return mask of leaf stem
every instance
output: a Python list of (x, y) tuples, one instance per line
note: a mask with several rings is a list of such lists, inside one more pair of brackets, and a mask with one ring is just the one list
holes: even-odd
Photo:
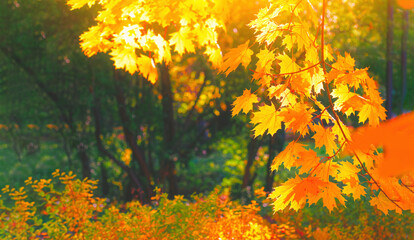
[[(325, 16), (326, 14), (327, 0), (323, 0), (323, 7), (321, 33), (321, 60), (325, 77), (327, 73), (326, 69), (326, 65), (324, 51), (325, 40), (324, 37)], [(379, 184), (372, 176), (365, 167), (359, 157), (354, 150), (353, 153), (357, 159), (363, 169), (370, 177), (381, 192), (383, 192), (386, 197), (399, 208), (403, 211), (402, 207), (397, 204), (394, 200), (390, 198), (387, 194), (381, 187)], [(339, 120), (339, 118), (335, 110), (333, 110), (333, 112), (334, 118), (338, 125), (338, 126), (342, 133), (345, 140), (345, 142), (349, 143), (350, 142), (348, 138), (346, 136), (341, 124)], [(330, 106), (334, 109), (333, 106), (332, 98), (330, 92), (329, 85), (327, 81), (325, 81), (326, 91), (326, 92), (328, 96)]]

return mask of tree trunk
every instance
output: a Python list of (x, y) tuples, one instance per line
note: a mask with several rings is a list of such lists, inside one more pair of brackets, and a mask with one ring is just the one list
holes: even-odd
[(101, 182), (102, 192), (103, 196), (107, 196), (109, 194), (109, 190), (108, 175), (107, 171), (103, 163), (103, 162), (100, 163), (101, 175)]
[[(101, 128), (99, 108), (97, 99), (94, 99), (94, 105), (92, 110), (93, 110), (95, 125), (95, 138), (99, 152), (104, 156), (108, 157), (109, 159), (120, 167), (127, 173), (129, 177), (136, 187), (137, 187), (141, 202), (144, 202), (144, 198), (143, 196), (144, 190), (142, 185), (138, 178), (132, 169), (128, 166), (118, 159), (105, 148), (102, 142), (101, 137)], [(146, 194), (147, 198), (145, 199), (147, 203), (148, 202), (153, 193), (151, 188), (148, 185), (146, 188)], [(104, 174), (104, 172), (101, 173)]]
[[(118, 107), (118, 111), (122, 126), (126, 142), (132, 151), (133, 157), (138, 163), (140, 167), (141, 172), (145, 177), (149, 186), (152, 186), (153, 181), (151, 173), (145, 160), (144, 154), (138, 146), (135, 139), (134, 135), (130, 129), (130, 120), (127, 113), (125, 105), (125, 99), (124, 94), (119, 84), (120, 80), (119, 73), (116, 69), (115, 72), (115, 80), (116, 98)], [(152, 195), (152, 192), (148, 193)]]
[(403, 114), (404, 110), (404, 104), (407, 93), (407, 43), (409, 27), (409, 10), (403, 10), (403, 21), (402, 26), (403, 32), (402, 36), (401, 49), (401, 62), (402, 82), (402, 89), (401, 106), (401, 110)]
[[(164, 63), (160, 65), (162, 104), (163, 119), (164, 133), (164, 144), (167, 154), (173, 150), (173, 144), (175, 133), (175, 125), (173, 103), (173, 95), (171, 87), (171, 81), (168, 68)], [(175, 163), (171, 156), (166, 155), (164, 159), (163, 167), (162, 167), (161, 171), (164, 171), (169, 185), (169, 197), (172, 198), (178, 193), (178, 188), (177, 183)]]
[(90, 161), (88, 156), (86, 152), (88, 147), (83, 143), (79, 143), (77, 147), (78, 149), (78, 153), (81, 161), (82, 167), (82, 174), (83, 178), (86, 178), (90, 179), (91, 177), (91, 172)]
[(394, 18), (394, 11), (393, 0), (388, 0), (387, 13), (387, 38), (386, 61), (386, 101), (387, 117), (389, 120), (392, 116), (392, 102), (393, 82), (393, 71), (392, 52), (393, 38), (393, 34), (394, 22), (393, 24)]
[(251, 176), (251, 175), (250, 171), (258, 151), (259, 146), (259, 142), (257, 139), (257, 138), (252, 137), (248, 145), (248, 150), (247, 163), (245, 167), (242, 185), (242, 189), (245, 189), (247, 186), (252, 185), (253, 181), (255, 175)]

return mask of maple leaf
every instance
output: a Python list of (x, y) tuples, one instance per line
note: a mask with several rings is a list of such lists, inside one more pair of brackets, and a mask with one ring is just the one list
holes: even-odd
[(315, 64), (319, 62), (319, 60), (318, 49), (316, 48), (312, 45), (306, 50), (306, 55), (305, 60), (311, 63), (311, 64)]
[(345, 205), (345, 199), (342, 195), (341, 190), (335, 183), (330, 182), (326, 182), (325, 186), (324, 184), (323, 193), (322, 191), (321, 197), (323, 201), (324, 206), (328, 208), (329, 212), (331, 212), (337, 205), (335, 198), (336, 199), (343, 205)]
[(309, 93), (311, 90), (310, 91), (310, 86), (311, 86), (308, 80), (308, 74), (294, 74), (290, 79), (290, 89), (292, 90), (296, 93), (305, 95)]
[(207, 56), (208, 54), (209, 60), (212, 64), (213, 67), (217, 69), (218, 68), (221, 66), (222, 62), (222, 53), (220, 49), (218, 48), (213, 48), (207, 45), (205, 53)]
[(263, 68), (268, 65), (272, 63), (275, 57), (274, 53), (273, 51), (269, 51), (266, 47), (265, 49), (260, 50), (260, 52), (255, 56), (259, 59), (256, 65), (262, 68)]
[(274, 107), (273, 103), (270, 105), (264, 105), (260, 107), (259, 106), (259, 111), (255, 112), (251, 121), (253, 124), (257, 124), (257, 126), (253, 129), (255, 137), (259, 136), (264, 134), (267, 129), (268, 134), (272, 135), (276, 133), (278, 131), (277, 130), (281, 129), (281, 124), (283, 120), (284, 119), (280, 116), (280, 112), (276, 110), (275, 105)]
[(292, 129), (292, 131), (297, 132), (298, 132), (302, 135), (306, 135), (308, 133), (308, 129), (307, 127), (310, 122), (311, 124), (312, 117), (312, 113), (316, 111), (312, 108), (307, 106), (306, 104), (299, 103), (295, 105), (294, 104), (293, 109), (291, 109), (282, 111), (280, 115), (283, 116), (286, 124), (286, 128), (288, 129)]
[(295, 166), (295, 163), (296, 159), (302, 156), (302, 154), (307, 153), (307, 151), (304, 147), (304, 145), (299, 143), (293, 142), (292, 142), (287, 145), (285, 149), (281, 152), (274, 158), (272, 163), (271, 170), (274, 171), (279, 168), (279, 166), (283, 163), (285, 168), (289, 169), (293, 166)]
[(248, 41), (243, 44), (240, 45), (236, 48), (232, 49), (227, 53), (225, 55), (223, 59), (223, 63), (220, 69), (220, 73), (225, 71), (226, 76), (231, 72), (235, 70), (240, 64), (240, 63), (245, 67), (247, 67), (251, 60), (251, 56), (253, 53), (253, 51), (249, 49), (249, 41)]
[(323, 126), (319, 125), (315, 125), (314, 128), (315, 133), (313, 137), (315, 140), (315, 146), (319, 148), (325, 146), (326, 153), (330, 155), (334, 155), (336, 148), (337, 150), (337, 146), (335, 142), (336, 137), (335, 136), (329, 128), (324, 128)]
[(296, 72), (299, 70), (299, 65), (296, 64), (295, 61), (288, 56), (286, 55), (279, 55), (279, 56), (275, 58), (281, 61), (279, 64), (280, 68), (280, 73), (282, 74), (286, 74)]
[(403, 8), (408, 10), (414, 8), (414, 2), (411, 0), (397, 0), (397, 3)]
[(190, 31), (188, 27), (181, 27), (179, 31), (171, 34), (170, 45), (175, 45), (175, 51), (181, 55), (187, 52), (192, 53), (190, 52), (195, 52), (195, 47), (189, 34)]
[(72, 10), (76, 9), (81, 8), (85, 5), (87, 4), (90, 7), (95, 4), (96, 0), (68, 0), (67, 3), (68, 5), (72, 7), (71, 10)]
[(358, 112), (359, 121), (360, 123), (364, 123), (368, 118), (369, 122), (369, 126), (377, 126), (380, 122), (380, 120), (384, 120), (386, 119), (386, 115), (385, 110), (381, 105), (377, 104), (373, 104), (370, 102), (366, 102), (362, 107), (359, 113)]
[[(297, 102), (298, 97), (294, 94), (292, 92), (286, 85), (279, 85), (278, 87), (270, 88), (268, 89), (270, 98), (271, 97), (276, 97), (280, 102), (280, 107), (282, 108), (288, 106), (292, 106), (296, 104)], [(283, 92), (279, 92), (282, 91), (283, 89)]]
[(295, 186), (303, 180), (298, 176), (295, 177), (288, 180), (281, 185), (275, 188), (271, 194), (269, 196), (270, 199), (274, 199), (275, 200), (273, 203), (274, 208), (273, 208), (275, 212), (281, 210), (285, 209), (289, 204), (291, 208), (297, 210), (304, 204), (303, 200), (299, 203), (295, 201), (294, 202), (292, 201), (294, 196), (293, 196), (292, 192)]
[(401, 209), (400, 209), (393, 203), (387, 198), (383, 192), (380, 192), (378, 196), (376, 197), (371, 198), (370, 203), (373, 206), (375, 206), (385, 214), (387, 215), (389, 210), (397, 210), (395, 211), (401, 213)]
[(356, 184), (352, 185), (349, 183), (348, 183), (343, 187), (342, 192), (343, 194), (350, 195), (352, 194), (354, 199), (360, 199), (362, 195), (363, 196), (366, 195), (365, 187), (359, 184)]
[(273, 52), (274, 51), (270, 51), (266, 48), (262, 50), (255, 56), (259, 59), (256, 65), (256, 70), (253, 75), (253, 79), (258, 79), (263, 78), (260, 83), (263, 86), (269, 86), (272, 79), (272, 77), (268, 75), (272, 69), (272, 63), (274, 60), (275, 56)]
[(105, 52), (109, 50), (113, 45), (110, 41), (105, 38), (108, 36), (109, 32), (105, 27), (99, 26), (92, 26), (94, 27), (90, 27), (88, 31), (83, 33), (79, 38), (80, 38), (81, 43), (80, 43), (82, 50), (86, 56), (90, 57), (98, 53), (99, 52)]
[(360, 85), (366, 82), (366, 78), (367, 80), (369, 77), (367, 72), (368, 68), (363, 68), (365, 69), (359, 69), (346, 74), (341, 74), (335, 79), (335, 83), (338, 84), (342, 84), (347, 85), (356, 89), (358, 89)]
[(338, 173), (336, 177), (337, 180), (345, 182), (348, 181), (354, 183), (359, 180), (358, 179), (357, 174), (359, 173), (360, 169), (358, 169), (354, 164), (345, 161), (339, 164)]
[(282, 43), (282, 44), (286, 45), (287, 50), (288, 49), (292, 49), (294, 44), (298, 44), (297, 45), (298, 50), (304, 49), (305, 47), (312, 46), (312, 40), (310, 40), (315, 38), (311, 35), (309, 31), (309, 26), (304, 22), (300, 23), (296, 22), (290, 24), (291, 32), (288, 36), (285, 37)]
[(314, 168), (318, 166), (320, 159), (315, 151), (311, 149), (307, 149), (309, 150), (302, 151), (299, 153), (299, 157), (294, 163), (295, 166), (300, 167), (299, 172), (299, 174), (302, 174), (307, 173)]
[[(308, 177), (304, 179), (303, 179), (294, 186), (292, 190), (292, 194), (294, 195), (293, 200), (299, 203), (304, 201), (304, 198), (317, 196), (321, 193), (320, 187), (325, 185), (327, 183), (316, 177)], [(289, 198), (289, 195), (286, 197)]]
[(323, 70), (322, 68), (318, 67), (314, 74), (313, 73), (310, 79), (311, 88), (310, 90), (314, 89), (315, 94), (320, 94), (322, 89), (324, 89), (324, 88), (323, 84), (325, 79), (324, 75)]
[(361, 128), (352, 134), (352, 143), (346, 148), (352, 152), (357, 150), (361, 151), (368, 152), (372, 144), (379, 146), (383, 146), (384, 150), (384, 159), (379, 167), (380, 173), (384, 176), (397, 175), (414, 170), (414, 163), (412, 160), (411, 150), (414, 145), (414, 112), (411, 112), (398, 117), (383, 123), (376, 127), (367, 127)]
[(354, 69), (355, 64), (355, 60), (351, 57), (349, 53), (345, 53), (345, 57), (343, 57), (340, 55), (338, 55), (337, 60), (332, 66), (336, 69), (342, 71), (348, 71), (352, 72)]
[(325, 181), (329, 181), (330, 176), (331, 177), (335, 178), (337, 177), (337, 173), (339, 166), (338, 164), (332, 161), (328, 161), (326, 162), (320, 162), (315, 169), (312, 170), (312, 174), (314, 174), (314, 176), (318, 176), (320, 178)]
[[(356, 111), (353, 108), (357, 107), (359, 105), (355, 105), (359, 98), (357, 94), (349, 91), (349, 88), (345, 85), (338, 85), (331, 93), (331, 94), (333, 98), (337, 98), (335, 102), (334, 103), (334, 110), (338, 111), (342, 111), (343, 110), (345, 104), (346, 107), (343, 112), (348, 116)], [(346, 104), (347, 101), (356, 98), (357, 100), (354, 100), (350, 103)]]
[(110, 55), (112, 55), (112, 58), (111, 58), (114, 62), (115, 68), (120, 69), (124, 68), (131, 74), (132, 74), (138, 70), (137, 63), (137, 57), (135, 53), (135, 49), (134, 48), (130, 48), (120, 47), (121, 48), (116, 48), (111, 51)]
[(246, 89), (245, 91), (244, 89), (243, 95), (239, 97), (235, 100), (233, 104), (234, 106), (232, 110), (232, 116), (234, 116), (238, 114), (242, 109), (243, 111), (243, 113), (247, 113), (251, 111), (253, 108), (253, 104), (259, 102), (257, 97), (256, 95), (251, 93), (251, 91)]
[(144, 77), (148, 79), (147, 80), (153, 84), (157, 81), (158, 77), (158, 73), (154, 63), (153, 59), (148, 57), (144, 55), (142, 55), (136, 60), (137, 64), (138, 62), (139, 70)]

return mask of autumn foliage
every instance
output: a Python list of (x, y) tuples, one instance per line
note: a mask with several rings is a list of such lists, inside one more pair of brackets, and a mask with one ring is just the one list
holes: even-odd
[[(260, 10), (256, 19), (249, 24), (256, 32), (256, 42), (261, 49), (255, 56), (257, 60), (253, 69), (253, 79), (259, 86), (255, 94), (248, 90), (234, 102), (233, 115), (242, 112), (252, 112), (251, 123), (256, 126), (253, 130), (256, 137), (266, 134), (274, 135), (285, 123), (286, 129), (298, 135), (296, 140), (290, 143), (273, 161), (272, 170), (276, 170), (282, 165), (288, 169), (296, 169), (296, 176), (276, 188), (270, 196), (274, 201), (274, 210), (278, 211), (288, 208), (298, 210), (306, 205), (316, 204), (320, 199), (330, 212), (339, 204), (344, 206), (347, 196), (357, 199), (370, 193), (371, 198), (370, 203), (385, 213), (392, 209), (400, 213), (404, 210), (414, 211), (414, 194), (412, 188), (412, 175), (408, 174), (402, 178), (382, 175), (378, 167), (385, 160), (384, 166), (389, 166), (399, 161), (409, 162), (409, 155), (399, 159), (412, 146), (413, 132), (403, 133), (410, 121), (408, 117), (372, 130), (365, 131), (364, 137), (356, 137), (354, 143), (351, 134), (351, 128), (346, 125), (346, 118), (352, 115), (358, 116), (359, 123), (366, 123), (372, 127), (377, 127), (386, 116), (377, 84), (368, 74), (368, 68), (356, 68), (354, 59), (347, 53), (334, 55), (325, 38), (325, 18), (328, 5), (327, 1), (309, 1), (293, 0), (291, 1), (273, 1), (269, 7)], [(240, 53), (236, 55), (233, 50), (223, 57), (233, 63), (233, 69), (242, 62), (245, 67), (250, 62), (252, 53), (247, 50), (246, 44), (238, 47)], [(390, 173), (400, 173), (405, 165), (397, 164)], [(312, 146), (325, 150), (323, 155), (317, 154)], [(300, 142), (301, 138), (312, 139), (312, 144)], [(350, 154), (352, 158), (344, 158), (344, 153)], [(384, 147), (386, 158), (379, 148)], [(257, 104), (259, 95), (262, 100)], [(399, 131), (393, 131), (399, 126)]]
[[(376, 81), (368, 75), (368, 68), (357, 68), (354, 59), (347, 53), (334, 53), (325, 36), (327, 10), (330, 6), (328, 1), (314, 0), (275, 0), (257, 13), (257, 17), (247, 25), (255, 31), (255, 39), (244, 43), (230, 50), (221, 58), (221, 47), (217, 43), (220, 31), (226, 31), (225, 23), (231, 13), (231, 1), (99, 1), (103, 9), (96, 19), (98, 24), (92, 27), (80, 37), (82, 49), (87, 56), (109, 51), (116, 68), (124, 68), (131, 73), (138, 72), (155, 84), (157, 77), (156, 63), (170, 64), (173, 53), (180, 55), (202, 51), (213, 65), (227, 76), (241, 65), (248, 68), (257, 87), (247, 90), (234, 101), (233, 116), (241, 112), (250, 114), (255, 138), (267, 134), (274, 135), (284, 124), (286, 129), (297, 136), (273, 161), (272, 170), (276, 170), (283, 165), (287, 169), (295, 169), (296, 176), (275, 188), (270, 196), (274, 201), (274, 211), (288, 208), (297, 210), (320, 201), (331, 212), (337, 205), (344, 205), (348, 196), (357, 199), (368, 194), (371, 198), (370, 203), (385, 213), (392, 209), (400, 213), (404, 210), (414, 211), (413, 175), (409, 174), (402, 176), (384, 176), (379, 167), (383, 161), (386, 167), (399, 156), (392, 148), (387, 149), (388, 142), (374, 141), (375, 146), (368, 143), (377, 136), (381, 139), (389, 138), (400, 142), (408, 135), (403, 135), (393, 138), (392, 127), (385, 127), (365, 132), (364, 138), (354, 137), (346, 119), (352, 115), (358, 117), (358, 123), (377, 128), (387, 116)], [(69, 0), (68, 4), (74, 9), (95, 4), (94, 0), (87, 1)], [(401, 173), (399, 164), (391, 173)], [(317, 153), (314, 148), (322, 149), (323, 154)], [(406, 7), (408, 1), (398, 1)], [(372, 133), (386, 131), (381, 136)], [(407, 157), (400, 161), (409, 162)], [(396, 150), (401, 154), (401, 147)]]
[[(93, 191), (96, 187), (96, 181), (76, 179), (72, 173), (67, 174), (57, 170), (53, 173), (54, 179), (47, 179), (35, 180), (28, 178), (26, 182), (27, 187), (16, 189), (7, 186), (2, 189), (3, 197), (0, 203), (0, 237), (10, 239), (125, 239), (254, 239), (266, 239), (297, 238), (306, 233), (297, 230), (286, 221), (282, 224), (271, 223), (259, 215), (260, 207), (258, 202), (254, 201), (244, 206), (231, 201), (227, 195), (215, 190), (209, 196), (195, 195), (190, 202), (181, 196), (176, 196), (174, 200), (169, 200), (166, 194), (157, 189), (150, 205), (141, 205), (137, 200), (122, 205), (108, 204), (105, 199), (93, 196)], [(258, 192), (258, 198), (266, 195)], [(34, 199), (29, 200), (28, 196)], [(3, 199), (9, 203), (4, 203)]]

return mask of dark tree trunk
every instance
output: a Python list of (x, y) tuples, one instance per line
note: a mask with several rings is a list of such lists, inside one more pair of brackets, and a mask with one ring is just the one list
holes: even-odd
[(276, 134), (272, 136), (270, 136), (269, 143), (269, 156), (267, 164), (265, 183), (265, 189), (263, 189), (267, 192), (271, 192), (272, 191), (275, 173), (274, 171), (271, 171), (271, 167), (273, 160), (277, 154), (279, 154), (282, 150), (283, 152), (285, 141), (285, 131), (284, 124), (282, 124), (282, 129), (278, 130)]
[[(95, 125), (95, 138), (99, 152), (104, 156), (107, 157), (113, 162), (123, 169), (128, 175), (132, 182), (136, 187), (140, 197), (140, 202), (144, 202), (144, 197), (143, 196), (144, 190), (142, 185), (140, 181), (132, 169), (114, 156), (114, 155), (105, 148), (102, 142), (101, 137), (101, 125), (100, 120), (101, 118), (97, 99), (95, 97), (94, 102), (94, 106), (92, 110), (93, 110)], [(146, 188), (146, 194), (147, 198), (145, 200), (147, 202), (149, 202), (150, 198), (151, 195), (152, 197), (152, 190), (148, 185)], [(104, 174), (103, 171), (102, 174)]]
[(404, 112), (404, 104), (407, 93), (407, 43), (409, 27), (409, 10), (404, 10), (403, 13), (403, 22), (402, 26), (403, 32), (402, 36), (401, 49), (401, 62), (402, 82), (402, 88), (401, 107), (401, 111)]
[(248, 186), (252, 185), (253, 181), (255, 177), (256, 173), (255, 173), (252, 177), (250, 172), (258, 150), (259, 146), (259, 142), (257, 139), (257, 138), (252, 137), (249, 142), (248, 145), (247, 163), (245, 167), (242, 185), (242, 189), (244, 189)]
[(82, 167), (82, 174), (83, 178), (87, 178), (90, 179), (91, 175), (90, 161), (88, 156), (86, 152), (88, 147), (85, 144), (81, 143), (80, 143), (77, 148), (78, 148), (78, 153), (81, 161)]
[(387, 117), (389, 120), (392, 116), (392, 102), (393, 82), (393, 71), (392, 52), (393, 38), (393, 34), (394, 22), (393, 24), (394, 18), (394, 11), (393, 0), (388, 0), (387, 13), (387, 39), (386, 62), (386, 101)]
[(107, 196), (109, 194), (109, 190), (108, 175), (107, 171), (103, 163), (101, 161), (100, 165), (101, 173), (101, 182), (102, 192), (103, 196)]
[[(164, 63), (160, 65), (162, 104), (163, 119), (164, 133), (164, 145), (167, 153), (172, 151), (174, 138), (175, 134), (175, 125), (173, 103), (174, 100), (171, 85), (171, 81), (168, 68)], [(167, 178), (169, 186), (169, 197), (172, 198), (178, 193), (178, 188), (177, 183), (175, 163), (171, 156), (165, 156), (163, 165), (161, 171), (163, 171), (166, 178)]]
[[(132, 150), (133, 158), (138, 162), (140, 169), (146, 180), (148, 185), (152, 186), (153, 179), (151, 173), (145, 160), (144, 154), (137, 144), (136, 139), (134, 135), (130, 129), (130, 119), (127, 113), (125, 103), (125, 99), (123, 91), (120, 85), (121, 78), (120, 80), (119, 72), (115, 69), (115, 79), (116, 97), (118, 108), (118, 113), (121, 121), (124, 134), (126, 143), (130, 148)], [(152, 192), (148, 193), (152, 195)]]

